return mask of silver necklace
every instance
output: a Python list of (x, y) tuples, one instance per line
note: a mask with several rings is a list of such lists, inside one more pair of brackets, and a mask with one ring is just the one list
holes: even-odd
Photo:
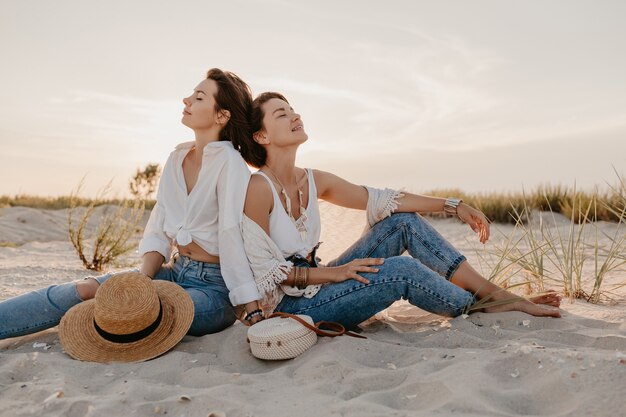
[(299, 233), (302, 240), (305, 240), (308, 230), (307, 230), (305, 222), (307, 218), (306, 216), (305, 209), (303, 206), (303, 192), (298, 185), (297, 177), (294, 173), (294, 179), (298, 193), (299, 205), (299, 211), (300, 217), (296, 220), (293, 216), (292, 211), (291, 200), (288, 195), (285, 187), (271, 168), (267, 165), (265, 166), (272, 175), (278, 184), (281, 188), (281, 193), (285, 199), (286, 211), (289, 217), (294, 223)]

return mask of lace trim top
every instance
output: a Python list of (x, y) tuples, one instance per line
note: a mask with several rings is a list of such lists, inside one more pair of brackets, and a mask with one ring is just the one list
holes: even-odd
[[(288, 252), (278, 244), (287, 232), (293, 232), (295, 226), (292, 221), (289, 227), (272, 227), (270, 218), (270, 236), (255, 222), (244, 215), (242, 225), (242, 232), (246, 253), (259, 291), (263, 296), (261, 303), (264, 314), (271, 314), (285, 295), (312, 298), (317, 294), (322, 285), (308, 285), (305, 290), (300, 290), (295, 287), (280, 284), (286, 280), (294, 264), (286, 259), (297, 252)], [(368, 194), (367, 215), (369, 227), (393, 213), (398, 207), (397, 199), (404, 195), (400, 192), (389, 189), (382, 190), (366, 187)], [(275, 201), (274, 213), (283, 206), (277, 206)], [(299, 254), (306, 257), (314, 245), (305, 253)], [(316, 195), (310, 195), (309, 199), (311, 203)], [(316, 222), (320, 221), (318, 211)], [(313, 180), (312, 174), (309, 181)]]

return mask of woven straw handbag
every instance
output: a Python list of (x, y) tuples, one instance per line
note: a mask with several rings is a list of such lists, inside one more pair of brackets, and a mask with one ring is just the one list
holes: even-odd
[[(259, 322), (250, 327), (247, 334), (252, 354), (257, 358), (267, 360), (281, 360), (294, 358), (303, 353), (316, 343), (317, 335), (331, 337), (340, 336), (344, 334), (360, 338), (366, 337), (346, 331), (340, 323), (326, 322), (319, 322), (314, 324), (312, 318), (306, 315), (294, 315), (286, 313), (276, 312), (267, 319)], [(321, 330), (322, 325), (332, 330)]]

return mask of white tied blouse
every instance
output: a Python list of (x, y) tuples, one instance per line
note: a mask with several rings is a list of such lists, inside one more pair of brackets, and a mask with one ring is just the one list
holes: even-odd
[(183, 161), (195, 142), (189, 142), (178, 145), (170, 155), (164, 167), (157, 195), (157, 202), (152, 211), (139, 246), (140, 255), (153, 251), (159, 252), (167, 260), (170, 256), (173, 244), (188, 245), (193, 241), (207, 252), (220, 257), (220, 268), (233, 305), (241, 305), (261, 298), (257, 288), (245, 254), (241, 231), (241, 221), (250, 172), (240, 155), (228, 140), (208, 143), (203, 150), (202, 165), (192, 191), (188, 195), (182, 167)]
[[(308, 220), (311, 224), (306, 226), (313, 228), (317, 225), (316, 237), (309, 242), (305, 242), (299, 250), (285, 251), (285, 244), (280, 242), (291, 242), (297, 233), (295, 224), (292, 222), (287, 228), (282, 221), (279, 228), (279, 221), (272, 221), (272, 217), (279, 216), (279, 212), (284, 210), (280, 201), (276, 202), (277, 194), (272, 185), (272, 191), (274, 195), (274, 208), (270, 216), (270, 232), (269, 237), (257, 223), (244, 215), (242, 225), (245, 250), (259, 291), (264, 296), (261, 302), (263, 311), (267, 315), (272, 313), (285, 295), (313, 298), (320, 289), (321, 285), (310, 285), (302, 290), (295, 287), (281, 284), (285, 280), (293, 267), (293, 263), (285, 259), (296, 253), (305, 256), (313, 249), (319, 238), (320, 218), (314, 178), (311, 171), (307, 170), (309, 181), (309, 205), (307, 209)], [(404, 195), (400, 192), (390, 189), (382, 190), (366, 187), (368, 193), (367, 216), (367, 225), (366, 230), (381, 220), (391, 215), (398, 207), (397, 199)], [(316, 209), (309, 211), (312, 206)]]

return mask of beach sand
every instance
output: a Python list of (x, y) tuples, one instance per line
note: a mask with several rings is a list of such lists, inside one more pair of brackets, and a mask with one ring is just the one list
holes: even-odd
[[(56, 329), (0, 342), (0, 416), (311, 416), (621, 416), (626, 411), (626, 294), (623, 288), (617, 291), (617, 304), (590, 304), (580, 300), (563, 302), (563, 319), (537, 318), (521, 313), (476, 314), (450, 319), (432, 315), (400, 301), (361, 326), (366, 340), (345, 337), (319, 338), (316, 345), (295, 360), (267, 362), (252, 358), (246, 339), (246, 327), (239, 323), (220, 333), (197, 338), (188, 336), (171, 352), (148, 362), (132, 364), (95, 364), (73, 360), (62, 351)], [(66, 210), (52, 211), (23, 208), (0, 208), (0, 300), (47, 285), (79, 279), (92, 274), (83, 269), (66, 236)], [(321, 257), (327, 261), (338, 254), (362, 233), (364, 214), (322, 204), (323, 226)], [(452, 219), (428, 220), (478, 267), (485, 264), (484, 255), (514, 230), (509, 226), (495, 226), (492, 241), (482, 249), (468, 227)], [(122, 270), (138, 263), (137, 254), (125, 256), (113, 270)], [(612, 276), (607, 285), (625, 281), (623, 273)], [(604, 224), (602, 230), (614, 231), (614, 225)]]

